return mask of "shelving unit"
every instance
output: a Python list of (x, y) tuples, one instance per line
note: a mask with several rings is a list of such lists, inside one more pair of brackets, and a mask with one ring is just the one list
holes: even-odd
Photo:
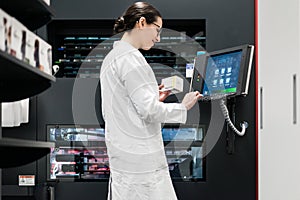
[[(119, 40), (121, 35), (115, 35), (111, 32), (115, 20), (54, 20), (48, 24), (48, 36), (53, 45), (53, 55), (54, 63), (60, 66), (60, 70), (55, 77), (76, 78), (74, 77), (87, 78), (98, 78), (102, 62), (108, 52), (112, 49), (114, 41)], [(153, 48), (147, 51), (140, 50), (152, 68), (157, 78), (158, 83), (161, 79), (171, 75), (180, 74), (186, 77), (186, 63), (192, 63), (198, 51), (204, 50), (206, 43), (206, 33), (205, 20), (187, 20), (165, 19), (160, 42), (155, 44)]]
[(54, 147), (54, 144), (49, 142), (34, 141), (19, 139), (7, 138), (4, 138), (0, 139), (0, 152), (1, 160), (0, 167), (3, 168), (14, 167), (26, 164), (34, 161), (44, 156), (49, 153), (51, 147)]
[[(26, 63), (4, 52), (0, 51), (0, 94), (0, 153), (1, 157), (0, 170), (0, 200), (2, 199), (2, 168), (6, 168), (15, 167), (27, 164), (39, 159), (50, 153), (51, 148), (55, 146), (53, 142), (47, 142), (27, 140), (22, 139), (4, 138), (2, 136), (2, 121), (1, 117), (2, 113), (1, 106), (1, 102), (11, 102), (20, 100), (34, 96), (42, 92), (51, 86), (51, 83), (55, 81), (55, 77), (48, 74), (38, 69), (33, 67)], [(12, 0), (2, 0), (0, 3), (0, 8), (13, 17), (14, 17), (31, 30), (35, 30), (48, 23), (54, 15), (53, 9), (42, 0), (28, 0), (24, 1)]]
[[(0, 94), (1, 92), (0, 102), (11, 102), (31, 97), (40, 93), (50, 87), (51, 83), (55, 81), (55, 77), (45, 73), (38, 69), (31, 66), (4, 52), (0, 51)], [(0, 116), (0, 149), (1, 161), (0, 168), (14, 167), (26, 164), (38, 159), (46, 155), (50, 152), (50, 148), (54, 147), (54, 143), (10, 138), (2, 138), (1, 115)], [(29, 0), (25, 1), (11, 0), (2, 0), (0, 3), (0, 8), (23, 23), (28, 28), (32, 30), (36, 29), (44, 25), (50, 21), (54, 14), (51, 8), (43, 0)], [(1, 113), (1, 105), (0, 107), (0, 115)]]
[[(103, 181), (108, 180), (109, 174), (107, 149), (104, 140), (104, 129), (93, 125), (48, 125), (47, 130), (48, 140), (55, 142), (55, 149), (52, 149), (48, 157), (48, 173), (47, 177), (52, 180), (59, 179), (57, 180), (64, 179), (80, 181), (91, 181), (96, 180)], [(202, 125), (196, 125), (192, 124), (184, 125), (169, 125), (171, 124), (165, 126), (162, 131), (166, 155), (172, 179), (180, 181), (182, 180), (187, 181), (201, 181), (205, 180), (205, 159), (201, 157), (203, 150), (203, 135), (206, 128)]]

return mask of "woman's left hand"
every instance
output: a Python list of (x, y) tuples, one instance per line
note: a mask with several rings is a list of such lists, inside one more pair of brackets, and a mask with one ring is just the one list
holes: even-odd
[(163, 102), (170, 94), (172, 92), (170, 90), (162, 91), (162, 90), (164, 86), (162, 83), (160, 86), (159, 84), (159, 101)]

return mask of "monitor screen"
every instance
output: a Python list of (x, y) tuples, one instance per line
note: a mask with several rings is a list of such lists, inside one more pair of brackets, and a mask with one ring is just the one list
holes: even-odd
[(212, 52), (202, 55), (198, 55), (195, 60), (195, 64), (193, 75), (191, 82), (190, 90), (198, 91), (205, 96), (209, 96), (220, 95), (231, 97), (232, 96), (247, 95), (248, 93), (249, 82), (253, 55), (254, 50), (254, 46), (246, 44), (248, 45), (243, 45)]
[(238, 84), (238, 79), (240, 70), (242, 54), (242, 50), (239, 50), (235, 52), (213, 55), (208, 58), (205, 74), (205, 79), (203, 87), (203, 95), (207, 95), (219, 93), (236, 93)]

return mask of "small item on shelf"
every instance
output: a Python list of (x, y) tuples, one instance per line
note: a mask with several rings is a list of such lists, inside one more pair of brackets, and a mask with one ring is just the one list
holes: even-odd
[(52, 46), (45, 41), (41, 39), (40, 40), (40, 47), (39, 56), (41, 69), (48, 74), (52, 75)]
[(36, 63), (34, 57), (34, 45), (36, 36), (33, 32), (29, 31), (27, 33), (26, 41), (25, 58), (25, 62), (35, 67), (36, 65)]
[(10, 54), (20, 60), (25, 61), (26, 43), (26, 38), (28, 30), (25, 26), (16, 19), (14, 18), (12, 18), (11, 22), (12, 31), (11, 46), (10, 50)]
[(6, 13), (6, 12), (1, 9), (0, 10), (0, 50), (4, 51), (8, 53), (9, 53), (10, 49), (11, 39), (11, 33), (12, 35), (11, 28), (11, 16)]
[[(27, 57), (26, 57), (31, 65), (51, 75), (52, 73), (52, 46), (38, 36), (31, 32), (31, 33), (28, 34), (27, 47), (26, 53)], [(28, 49), (28, 54), (27, 52)]]

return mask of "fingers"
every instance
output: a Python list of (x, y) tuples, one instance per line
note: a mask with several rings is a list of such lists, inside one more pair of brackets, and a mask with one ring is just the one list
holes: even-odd
[(164, 84), (160, 84), (159, 86), (159, 90), (163, 88), (164, 86)]
[(195, 94), (197, 99), (199, 99), (204, 96), (198, 91), (196, 91)]
[(191, 92), (186, 94), (182, 101), (182, 103), (187, 109), (188, 110), (192, 108), (203, 95), (201, 94), (197, 91), (195, 92)]
[(169, 90), (165, 91), (160, 91), (159, 94), (159, 100), (162, 102), (163, 101), (170, 95), (171, 91)]

